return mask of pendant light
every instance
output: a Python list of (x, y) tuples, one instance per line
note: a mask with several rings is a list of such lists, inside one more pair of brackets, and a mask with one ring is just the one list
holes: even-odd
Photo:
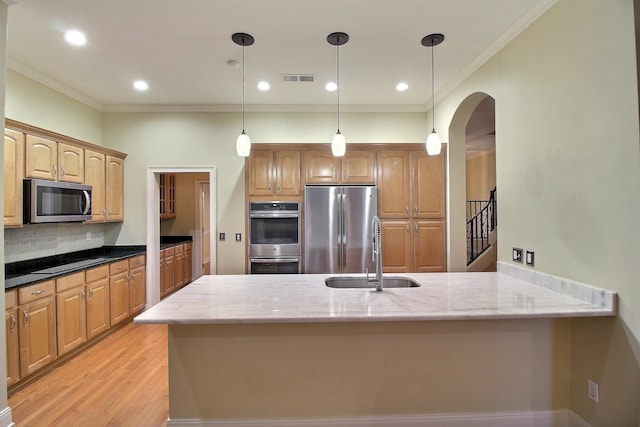
[(336, 65), (337, 63), (337, 132), (334, 136), (331, 144), (332, 152), (335, 157), (343, 157), (346, 151), (346, 141), (340, 130), (340, 62), (339, 47), (348, 42), (349, 38), (348, 34), (341, 32), (333, 32), (326, 37), (329, 44), (336, 46), (337, 58)]
[(421, 40), (421, 44), (426, 47), (431, 47), (431, 75), (432, 97), (432, 120), (433, 124), (432, 131), (428, 136), (426, 142), (426, 148), (428, 155), (440, 155), (442, 143), (435, 129), (435, 100), (434, 77), (434, 51), (433, 47), (441, 44), (444, 40), (444, 34), (435, 33), (426, 36)]
[(233, 42), (241, 46), (242, 46), (242, 132), (238, 137), (236, 143), (236, 149), (238, 156), (247, 157), (250, 155), (251, 147), (251, 142), (249, 137), (245, 132), (244, 124), (245, 120), (244, 101), (245, 103), (245, 60), (244, 51), (245, 46), (250, 46), (254, 44), (254, 39), (251, 35), (244, 33), (233, 33), (232, 38)]

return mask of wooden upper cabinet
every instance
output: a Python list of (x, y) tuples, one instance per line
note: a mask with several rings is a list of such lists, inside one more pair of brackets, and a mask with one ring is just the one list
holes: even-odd
[(109, 155), (106, 156), (106, 171), (105, 175), (106, 191), (106, 221), (124, 221), (124, 199), (123, 195), (124, 191), (124, 160), (120, 158)]
[(160, 219), (167, 219), (176, 218), (176, 174), (170, 174), (164, 173), (159, 175), (160, 205), (159, 207), (160, 211)]
[(248, 192), (248, 196), (295, 196), (300, 195), (300, 151), (280, 150), (276, 151), (264, 150), (254, 150), (248, 159), (247, 166)]
[(5, 129), (4, 145), (4, 226), (6, 227), (22, 225), (23, 219), (23, 189), (24, 167), (24, 157), (25, 137), (24, 133), (8, 129)]
[(305, 151), (305, 184), (374, 184), (374, 171), (375, 155), (373, 151), (368, 151), (350, 150), (346, 152), (344, 157), (334, 157), (330, 151)]
[(437, 156), (430, 156), (424, 151), (412, 152), (412, 161), (413, 187), (412, 196), (412, 215), (414, 218), (437, 219), (445, 217), (446, 204), (445, 161), (445, 149)]
[(345, 154), (341, 161), (342, 175), (342, 183), (349, 184), (374, 184), (375, 180), (374, 173), (375, 155), (373, 151), (364, 151), (348, 150)]
[(300, 195), (300, 151), (275, 151), (275, 195)]
[(378, 151), (376, 161), (378, 197), (378, 215), (382, 218), (410, 218), (410, 213), (411, 194), (410, 181), (410, 153), (406, 151)]
[(58, 150), (58, 180), (60, 181), (78, 183), (84, 183), (84, 149), (79, 147), (61, 143), (58, 143), (57, 152)]
[(25, 145), (25, 176), (31, 178), (36, 178), (52, 180), (56, 180), (58, 175), (58, 166), (57, 143), (51, 140), (27, 134)]
[(334, 157), (330, 151), (305, 151), (305, 184), (330, 184), (339, 183), (341, 178), (340, 176), (341, 160), (339, 157)]
[(84, 150), (85, 164), (85, 171), (84, 182), (88, 185), (92, 186), (92, 222), (106, 220), (106, 210), (105, 206), (106, 198), (106, 165), (105, 154), (96, 151), (88, 150)]

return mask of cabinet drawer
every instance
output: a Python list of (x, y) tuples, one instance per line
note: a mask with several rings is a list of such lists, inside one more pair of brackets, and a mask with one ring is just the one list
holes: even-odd
[(107, 278), (109, 274), (109, 265), (102, 265), (102, 266), (91, 268), (86, 270), (86, 282), (88, 283), (93, 282), (97, 280)]
[(79, 272), (62, 277), (56, 279), (56, 292), (61, 292), (75, 287), (84, 285), (85, 278), (84, 271)]
[(110, 274), (113, 275), (126, 272), (128, 271), (128, 259), (126, 259), (121, 261), (115, 262), (110, 264)]
[(49, 280), (32, 285), (24, 287), (18, 289), (18, 298), (19, 304), (24, 304), (33, 301), (37, 300), (44, 297), (51, 296), (54, 294), (55, 284), (55, 280)]
[(183, 245), (182, 244), (174, 246), (174, 251), (176, 255), (179, 254), (181, 254), (183, 251)]
[(131, 269), (145, 265), (145, 259), (146, 261), (145, 255), (142, 255), (130, 258), (129, 259), (129, 269)]
[(174, 247), (168, 247), (164, 249), (164, 257), (173, 256), (175, 252), (175, 251)]
[(17, 304), (17, 292), (15, 289), (8, 291), (5, 292), (5, 309), (9, 309), (13, 308), (18, 305)]

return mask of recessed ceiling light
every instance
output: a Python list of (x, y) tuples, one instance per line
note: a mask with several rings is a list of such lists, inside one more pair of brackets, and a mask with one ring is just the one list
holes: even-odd
[(265, 81), (260, 81), (257, 86), (259, 90), (266, 91), (270, 89), (270, 85), (269, 83)]
[(334, 82), (330, 82), (326, 84), (325, 87), (326, 90), (332, 92), (337, 90), (337, 84)]
[(406, 91), (408, 88), (409, 87), (407, 83), (403, 82), (401, 82), (396, 85), (396, 90), (399, 91)]
[(77, 30), (69, 30), (64, 32), (64, 37), (66, 41), (70, 44), (77, 46), (81, 46), (86, 44), (87, 40), (85, 34)]
[(148, 90), (148, 86), (149, 87), (147, 82), (143, 80), (137, 80), (133, 83), (133, 87), (137, 90), (140, 91), (144, 91)]

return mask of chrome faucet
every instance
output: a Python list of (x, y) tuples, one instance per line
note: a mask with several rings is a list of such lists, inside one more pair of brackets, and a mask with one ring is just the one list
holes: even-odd
[(383, 275), (382, 258), (381, 235), (381, 223), (379, 218), (377, 215), (372, 218), (372, 234), (373, 242), (372, 257), (372, 261), (375, 261), (376, 277), (376, 291), (383, 291)]

